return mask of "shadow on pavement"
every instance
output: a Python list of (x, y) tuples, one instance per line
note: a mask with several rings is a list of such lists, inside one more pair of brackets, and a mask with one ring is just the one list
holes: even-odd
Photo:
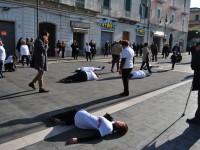
[[(32, 94), (37, 94), (39, 93), (34, 91), (34, 90), (25, 90), (27, 91), (16, 92), (11, 94), (0, 96), (0, 100), (3, 100), (15, 98), (25, 96), (34, 95)], [(31, 92), (32, 91), (32, 93), (27, 93), (30, 92)]]
[(169, 140), (162, 144), (158, 146), (156, 146), (156, 141), (154, 141), (150, 146), (149, 144), (142, 149), (143, 150), (165, 150), (170, 149), (168, 150), (177, 149), (189, 149), (199, 140), (200, 136), (200, 130), (197, 130), (197, 126), (195, 125), (189, 125), (189, 127), (185, 129), (185, 130), (182, 134), (177, 136), (176, 138), (172, 139)]

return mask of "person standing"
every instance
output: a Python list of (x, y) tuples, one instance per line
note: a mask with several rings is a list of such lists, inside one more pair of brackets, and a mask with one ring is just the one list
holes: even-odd
[(42, 31), (40, 35), (35, 41), (34, 45), (33, 62), (33, 66), (31, 66), (37, 70), (38, 70), (38, 74), (36, 76), (29, 84), (30, 87), (34, 89), (36, 89), (35, 85), (34, 85), (38, 80), (39, 88), (39, 93), (45, 93), (50, 91), (46, 89), (45, 89), (43, 84), (43, 80), (44, 72), (47, 71), (47, 58), (48, 42), (49, 33), (46, 31)]
[(154, 61), (154, 59), (157, 63), (157, 59), (158, 51), (157, 47), (153, 42), (150, 47), (151, 49), (152, 57), (152, 61)]
[(119, 95), (121, 96), (128, 96), (129, 94), (129, 77), (131, 72), (133, 68), (134, 62), (134, 50), (130, 47), (129, 46), (129, 42), (127, 40), (123, 40), (121, 43), (123, 49), (121, 53), (121, 62), (120, 67), (119, 74), (122, 75), (122, 79), (124, 87), (124, 92)]
[(114, 68), (116, 62), (117, 67), (117, 71), (119, 71), (119, 64), (120, 58), (120, 54), (122, 51), (122, 47), (120, 43), (122, 42), (120, 41), (121, 42), (117, 42), (113, 45), (112, 50), (112, 61), (111, 72), (113, 72), (113, 68)]
[(57, 54), (57, 61), (61, 59), (61, 54), (62, 48), (62, 44), (60, 40), (59, 39), (56, 45), (58, 49)]
[(91, 62), (91, 47), (87, 42), (86, 45), (84, 49), (86, 54), (86, 58), (88, 62), (88, 58), (89, 58)]
[(175, 52), (173, 52), (173, 55), (171, 57), (172, 66), (172, 70), (173, 70), (175, 65), (177, 61), (177, 56)]
[(61, 43), (62, 47), (62, 58), (64, 58), (65, 50), (66, 45), (64, 41), (61, 42), (62, 44)]
[(108, 40), (105, 44), (105, 45), (104, 58), (106, 54), (108, 56), (110, 49), (111, 45)]
[(4, 49), (2, 40), (0, 38), (0, 78), (6, 77), (3, 75), (3, 70), (4, 62), (6, 58), (6, 54), (5, 49)]
[(24, 63), (24, 59), (26, 59), (26, 63), (28, 67), (30, 63), (30, 52), (25, 40), (23, 38), (21, 41), (20, 51), (21, 57), (21, 62), (23, 67), (25, 67)]
[(146, 63), (147, 68), (149, 73), (153, 73), (152, 72), (149, 66), (149, 55), (150, 51), (148, 47), (148, 43), (145, 43), (143, 49), (142, 47), (142, 52), (143, 56), (142, 61), (143, 61), (140, 69), (141, 71)]
[(180, 52), (180, 47), (177, 42), (176, 44), (173, 48), (172, 51), (174, 52), (175, 50), (176, 53)]
[(194, 70), (194, 73), (192, 85), (192, 91), (198, 91), (198, 95), (197, 102), (198, 100), (198, 105), (195, 115), (195, 117), (191, 119), (189, 119), (185, 120), (189, 123), (192, 123), (200, 125), (200, 43), (199, 41), (196, 45), (196, 50), (192, 53), (192, 57), (191, 66), (192, 70)]

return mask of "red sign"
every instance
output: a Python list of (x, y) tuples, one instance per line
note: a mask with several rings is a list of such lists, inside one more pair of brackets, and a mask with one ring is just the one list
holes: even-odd
[(8, 35), (7, 34), (7, 32), (5, 31), (1, 31), (1, 35), (4, 36)]

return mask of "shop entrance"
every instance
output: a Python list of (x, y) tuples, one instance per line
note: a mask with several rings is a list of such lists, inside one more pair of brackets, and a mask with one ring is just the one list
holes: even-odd
[(108, 41), (109, 41), (111, 45), (112, 43), (113, 39), (112, 41), (113, 37), (113, 33), (112, 32), (108, 32), (102, 31), (101, 34), (101, 49), (103, 53), (103, 48), (105, 47), (105, 43)]
[(78, 43), (80, 51), (79, 49), (79, 55), (83, 55), (84, 49), (84, 33), (82, 33), (74, 32), (73, 35), (73, 40), (76, 40)]

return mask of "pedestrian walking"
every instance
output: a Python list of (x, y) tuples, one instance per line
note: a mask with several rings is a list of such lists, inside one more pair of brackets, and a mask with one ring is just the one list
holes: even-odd
[(152, 59), (153, 63), (155, 59), (155, 62), (157, 62), (158, 48), (157, 47), (153, 42), (150, 47), (152, 55)]
[(117, 72), (119, 71), (119, 67), (120, 55), (121, 51), (122, 53), (122, 48), (121, 41), (117, 42), (112, 46), (112, 52), (111, 50), (112, 54), (112, 59), (111, 72), (115, 72), (113, 70), (116, 63), (117, 68)]
[(124, 135), (127, 133), (128, 129), (128, 125), (125, 123), (121, 121), (113, 121), (113, 119), (110, 114), (107, 113), (103, 116), (96, 116), (91, 114), (85, 110), (83, 109), (79, 110), (73, 109), (75, 110), (72, 110), (55, 115), (50, 115), (52, 120), (58, 124), (61, 125), (70, 125), (74, 124), (77, 127), (81, 129), (90, 129), (99, 131), (97, 132), (96, 132), (92, 135), (85, 137), (75, 137), (67, 140), (66, 144), (77, 144), (75, 143), (86, 141), (98, 139), (110, 134), (115, 134)]
[(35, 41), (34, 46), (34, 50), (32, 63), (31, 67), (35, 68), (38, 72), (38, 73), (34, 79), (29, 83), (29, 86), (34, 89), (36, 89), (35, 85), (34, 85), (38, 80), (39, 88), (39, 93), (45, 93), (50, 91), (46, 89), (45, 90), (43, 82), (44, 72), (48, 70), (47, 65), (47, 59), (48, 41), (49, 33), (46, 31), (42, 31), (38, 38)]
[(0, 41), (0, 78), (6, 77), (3, 75), (3, 72), (4, 62), (6, 58), (6, 52), (4, 46), (3, 48), (3, 43), (1, 38)]
[(142, 49), (142, 55), (143, 53), (142, 61), (143, 61), (141, 66), (140, 69), (141, 71), (146, 63), (147, 68), (149, 73), (153, 73), (152, 72), (149, 66), (149, 57), (150, 51), (148, 47), (148, 43), (145, 43), (143, 48)]
[(195, 117), (191, 119), (189, 119), (185, 120), (189, 123), (192, 123), (200, 125), (200, 43), (199, 41), (196, 45), (196, 50), (192, 53), (192, 57), (191, 66), (192, 70), (194, 70), (194, 73), (192, 85), (192, 91), (198, 91), (198, 95), (197, 99), (198, 103), (197, 109), (195, 115)]
[(127, 40), (123, 40), (121, 43), (123, 50), (122, 50), (120, 58), (121, 58), (121, 62), (120, 67), (119, 74), (122, 75), (122, 79), (124, 87), (124, 92), (119, 95), (124, 96), (128, 96), (129, 94), (129, 77), (134, 65), (134, 50), (130, 47), (129, 46), (129, 42)]
[(174, 67), (177, 61), (177, 57), (176, 52), (173, 52), (173, 55), (171, 57), (172, 69), (173, 71), (174, 69)]

